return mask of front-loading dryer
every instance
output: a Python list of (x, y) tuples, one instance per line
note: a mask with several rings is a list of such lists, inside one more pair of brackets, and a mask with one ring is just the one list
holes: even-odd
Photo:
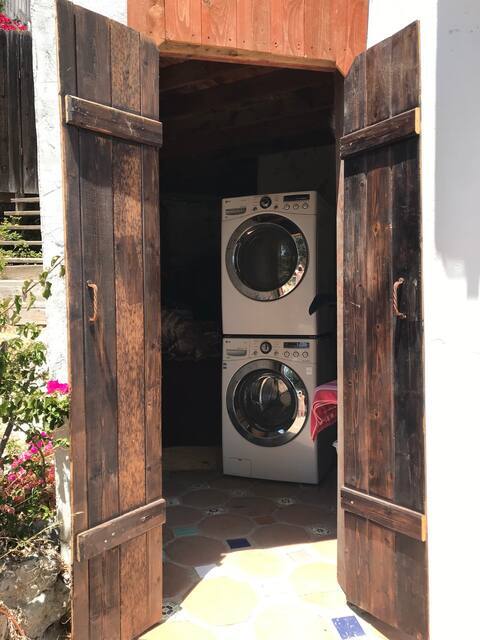
[[(222, 310), (224, 335), (316, 335), (334, 330), (335, 318), (334, 298), (336, 287), (336, 247), (334, 210), (314, 191), (298, 192), (228, 198), (222, 201)], [(319, 300), (319, 305), (312, 304)]]
[(318, 385), (335, 378), (335, 341), (333, 335), (315, 339), (231, 337), (223, 340), (223, 405), (222, 414), (223, 470), (225, 474), (302, 483), (317, 483), (321, 474), (319, 459), (326, 459), (317, 449), (317, 443), (312, 441), (309, 426), (310, 409), (314, 391)]

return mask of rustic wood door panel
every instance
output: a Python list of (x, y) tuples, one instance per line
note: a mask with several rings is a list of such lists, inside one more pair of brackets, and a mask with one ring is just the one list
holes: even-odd
[(160, 398), (161, 360), (158, 157), (162, 126), (158, 121), (158, 54), (154, 45), (134, 31), (62, 0), (58, 2), (58, 38), (63, 127), (66, 247), (72, 398), (71, 421), (73, 526), (73, 632), (76, 640), (131, 639), (160, 620), (162, 604), (162, 523), (164, 519), (161, 477), (161, 415)]
[(419, 149), (420, 113), (418, 39), (418, 24), (412, 25), (357, 57), (345, 82), (344, 136), (339, 143), (344, 165), (343, 293), (344, 445), (341, 501), (344, 530), (342, 583), (349, 601), (392, 626), (399, 628), (417, 638), (427, 638), (427, 594), (423, 396), (423, 330), (421, 276), (421, 230)]

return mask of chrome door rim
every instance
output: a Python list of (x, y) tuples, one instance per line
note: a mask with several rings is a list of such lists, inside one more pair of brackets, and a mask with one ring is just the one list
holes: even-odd
[[(228, 386), (226, 396), (227, 410), (233, 425), (239, 434), (247, 440), (255, 444), (266, 447), (281, 446), (297, 437), (304, 427), (307, 421), (309, 410), (309, 401), (307, 389), (299, 375), (287, 365), (278, 361), (269, 359), (259, 359), (245, 365), (236, 371), (232, 377)], [(291, 386), (295, 393), (296, 405), (296, 416), (289, 428), (283, 432), (270, 437), (258, 437), (248, 432), (239, 420), (235, 404), (236, 394), (241, 381), (250, 373), (262, 370), (268, 372), (277, 372)]]
[[(272, 301), (285, 297), (297, 287), (306, 273), (308, 265), (308, 246), (304, 234), (296, 224), (287, 218), (278, 214), (260, 214), (249, 219), (241, 224), (232, 234), (228, 243), (225, 256), (227, 271), (232, 282), (238, 291), (250, 299), (261, 301)], [(259, 291), (248, 286), (239, 277), (236, 266), (236, 259), (239, 242), (244, 235), (264, 223), (274, 224), (281, 227), (289, 232), (295, 244), (297, 252), (297, 263), (293, 273), (287, 282), (280, 287), (269, 291)]]

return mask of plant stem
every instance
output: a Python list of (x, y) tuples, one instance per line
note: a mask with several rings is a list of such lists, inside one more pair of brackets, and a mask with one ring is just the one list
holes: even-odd
[(11, 420), (7, 425), (7, 426), (0, 442), (0, 459), (2, 458), (6, 447), (9, 440), (15, 424), (14, 420)]

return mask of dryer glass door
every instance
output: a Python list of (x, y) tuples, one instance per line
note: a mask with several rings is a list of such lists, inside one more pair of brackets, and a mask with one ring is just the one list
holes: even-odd
[(227, 405), (232, 422), (239, 433), (248, 440), (262, 446), (279, 446), (293, 439), (301, 430), (305, 424), (308, 412), (308, 400), (305, 386), (297, 374), (288, 366), (272, 360), (258, 360), (241, 368), (232, 379), (227, 394)]
[(269, 301), (283, 297), (292, 291), (304, 276), (307, 266), (308, 251), (305, 237), (297, 225), (290, 220), (280, 215), (263, 214), (249, 219), (238, 227), (230, 239), (226, 256), (227, 267), (231, 280), (238, 290), (248, 297), (257, 300)]

